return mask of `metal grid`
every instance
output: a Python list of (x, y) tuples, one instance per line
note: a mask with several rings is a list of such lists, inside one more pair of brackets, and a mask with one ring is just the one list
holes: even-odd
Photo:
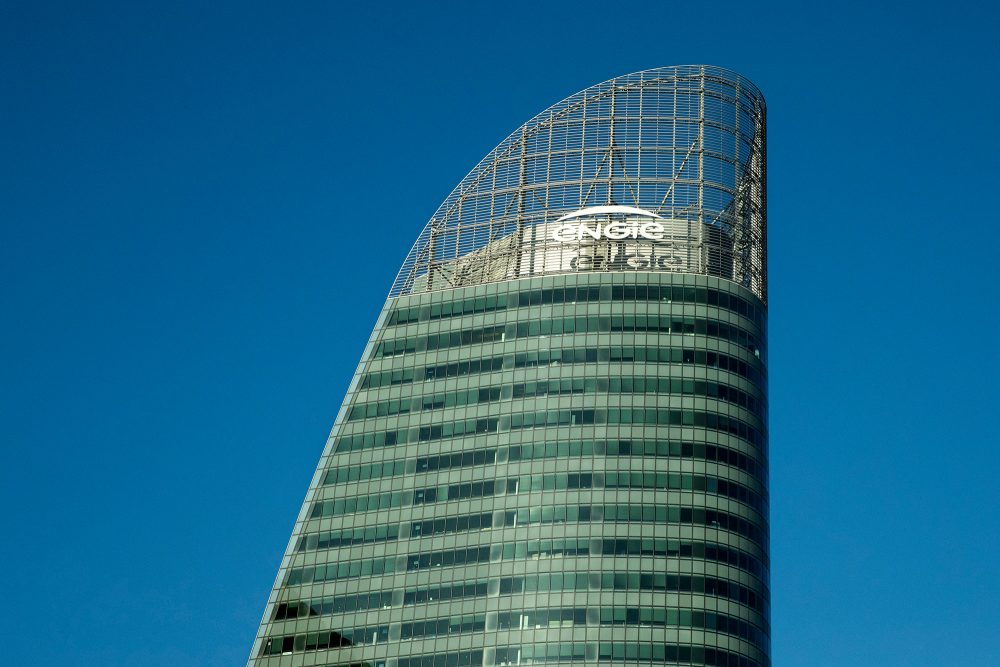
[[(572, 95), (532, 118), (500, 143), (455, 188), (430, 219), (408, 255), (390, 291), (390, 297), (488, 282), (581, 270), (577, 264), (563, 261), (563, 255), (582, 250), (556, 243), (546, 231), (563, 215), (591, 206), (612, 205), (636, 207), (667, 218), (689, 257), (667, 270), (720, 276), (743, 285), (767, 303), (766, 228), (766, 107), (762, 94), (752, 83), (732, 72), (716, 67), (696, 65), (659, 68), (617, 77)], [(604, 265), (602, 270), (622, 270), (621, 266)]]

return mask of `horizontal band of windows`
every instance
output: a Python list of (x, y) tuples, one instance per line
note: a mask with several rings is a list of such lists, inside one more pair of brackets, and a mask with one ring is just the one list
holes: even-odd
[(486, 497), (506, 493), (508, 488), (513, 489), (510, 493), (516, 493), (517, 478), (510, 479), (488, 480), (398, 492), (394, 492), (368, 496), (358, 496), (315, 502), (310, 515), (310, 519), (406, 506), (428, 504), (450, 500)]
[[(534, 475), (508, 479), (507, 493), (520, 493), (538, 491), (577, 489), (624, 488), (666, 490), (685, 490), (709, 493), (738, 501), (754, 509), (763, 515), (767, 513), (767, 500), (743, 485), (713, 476), (655, 472), (621, 472), (610, 471), (602, 473), (559, 473), (547, 475)], [(516, 485), (512, 490), (510, 482), (516, 479)]]
[(481, 667), (483, 659), (483, 649), (444, 653), (437, 653), (420, 656), (398, 658), (397, 667)]
[[(693, 507), (668, 507), (664, 505), (591, 505), (587, 514), (592, 522), (601, 521), (617, 523), (657, 523), (693, 525), (728, 531), (746, 538), (760, 547), (762, 553), (767, 554), (767, 531), (751, 522), (729, 513)], [(556, 543), (551, 540), (543, 540), (539, 542), (509, 542), (498, 546), (503, 551), (503, 559), (533, 558), (570, 555), (559, 551), (549, 552), (545, 546)], [(735, 554), (724, 554), (728, 563), (736, 565), (731, 560), (734, 555), (741, 566), (745, 562), (742, 551)], [(754, 567), (751, 572), (760, 578), (764, 576), (764, 567)], [(585, 506), (570, 509), (576, 509), (583, 515)], [(530, 552), (534, 544), (540, 551)], [(588, 542), (586, 555), (590, 555), (590, 546)], [(690, 554), (694, 557), (705, 557), (701, 554)], [(581, 515), (580, 523), (586, 521)], [(533, 508), (525, 508), (530, 512)], [(596, 552), (592, 555), (602, 555)], [(686, 554), (678, 553), (682, 557)]]
[(752, 575), (759, 580), (766, 591), (766, 583), (769, 579), (769, 571), (766, 564), (751, 554), (737, 548), (712, 542), (672, 540), (657, 538), (608, 538), (600, 541), (602, 555), (634, 555), (685, 558), (708, 560), (739, 569)]
[[(572, 539), (565, 540), (511, 541), (503, 545), (499, 557), (503, 559), (532, 559), (589, 555), (635, 555), (669, 557), (692, 557), (705, 558), (743, 569), (764, 582), (768, 575), (764, 565), (751, 555), (742, 551), (719, 546), (698, 546), (704, 544), (662, 539), (606, 539), (597, 543), (597, 551), (589, 540)], [(465, 531), (555, 523), (587, 523), (603, 520), (598, 518), (606, 513), (605, 506), (577, 506), (554, 505), (540, 508), (524, 508), (497, 513), (478, 513), (438, 518), (391, 526), (393, 532), (417, 538)], [(660, 511), (660, 522), (682, 523), (683, 508), (675, 508), (672, 513), (669, 508)], [(300, 544), (306, 544), (305, 551), (320, 547), (324, 534), (302, 536)], [(649, 521), (657, 521), (655, 512)], [(640, 506), (633, 507), (649, 508), (654, 506)]]
[(399, 524), (394, 524), (350, 528), (342, 530), (310, 534), (301, 536), (298, 542), (297, 551), (301, 552), (336, 548), (360, 544), (376, 543), (397, 540), (399, 536)]
[(505, 511), (504, 526), (511, 527), (571, 522), (576, 523), (598, 522), (603, 520), (603, 506), (551, 504), (543, 507), (523, 508)]
[[(767, 502), (746, 486), (713, 476), (691, 475), (677, 473), (608, 472), (604, 473), (561, 473), (508, 478), (506, 490), (508, 495), (527, 492), (590, 489), (608, 489), (627, 488), (661, 490), (685, 490), (708, 493), (736, 500), (755, 510), (766, 522)], [(542, 512), (552, 507), (530, 508)]]
[(466, 582), (443, 586), (418, 589), (406, 590), (403, 596), (403, 605), (406, 606), (431, 602), (441, 602), (460, 599), (478, 597), (485, 597), (488, 593), (488, 581), (481, 580), (474, 582)]
[(757, 544), (763, 552), (767, 554), (767, 539), (768, 533), (766, 525), (760, 525), (723, 511), (699, 508), (677, 507), (664, 507), (660, 505), (631, 505), (618, 504), (603, 506), (603, 521), (626, 522), (645, 522), (690, 524), (723, 530), (740, 535)]
[(672, 540), (661, 538), (609, 538), (593, 542), (585, 537), (511, 542), (500, 546), (502, 559), (507, 560), (557, 558), (583, 556), (625, 556), (634, 555), (709, 560), (747, 572), (762, 582), (765, 590), (769, 575), (767, 567), (753, 555), (739, 549), (711, 542)]
[(725, 340), (749, 351), (759, 358), (765, 356), (763, 341), (758, 340), (754, 334), (734, 325), (713, 319), (648, 315), (615, 315), (605, 316), (542, 319), (410, 337), (384, 340), (377, 345), (374, 357), (390, 357), (404, 354), (445, 349), (469, 345), (504, 342), (532, 337), (582, 333), (646, 333), (702, 335)]
[[(330, 533), (311, 534), (300, 539), (298, 551), (325, 550), (358, 544), (397, 540), (399, 532), (414, 538), (427, 537), (438, 534), (444, 534), (509, 527), (568, 522), (581, 523), (605, 521), (609, 522), (628, 521), (685, 523), (678, 514), (677, 520), (669, 520), (675, 516), (671, 510), (679, 510), (684, 508), (666, 508), (659, 513), (669, 518), (662, 520), (658, 514), (651, 518), (623, 518), (609, 514), (602, 508), (610, 506), (576, 506), (553, 505), (539, 508), (523, 508), (503, 512), (501, 516), (503, 523), (499, 523), (492, 513), (462, 515), (412, 522), (409, 527), (392, 525), (393, 536), (385, 539), (362, 540), (351, 542), (337, 542), (328, 537)], [(632, 507), (654, 507), (650, 505), (641, 506)]]
[(516, 399), (568, 394), (569, 395), (590, 393), (633, 394), (668, 394), (701, 396), (723, 400), (737, 405), (755, 413), (763, 409), (763, 402), (755, 397), (729, 384), (706, 380), (689, 379), (676, 377), (638, 376), (615, 376), (607, 378), (568, 378), (556, 380), (544, 380), (512, 384), (510, 390), (511, 398)]
[[(393, 590), (353, 595), (330, 596), (305, 600), (287, 602), (277, 605), (274, 616), (276, 621), (329, 615), (379, 609), (392, 608)], [(403, 593), (402, 600), (403, 606), (478, 597), (487, 597), (488, 582), (483, 580), (472, 582), (464, 582), (450, 585), (407, 590)]]
[(518, 484), (516, 477), (507, 479), (487, 480), (455, 484), (444, 486), (415, 490), (413, 494), (413, 505), (426, 504), (442, 501), (486, 497), (498, 494), (511, 493), (516, 493)]
[[(589, 538), (567, 538), (565, 539), (537, 540), (507, 543), (468, 549), (460, 549), (454, 552), (448, 551), (441, 551), (407, 556), (407, 571), (458, 564), (451, 562), (452, 554), (458, 559), (464, 553), (466, 557), (471, 558), (471, 552), (477, 551), (479, 560), (468, 562), (480, 562), (504, 560), (517, 560), (582, 556), (604, 556), (603, 551), (591, 551), (592, 546), (603, 547), (603, 540), (593, 544)], [(697, 545), (714, 548), (718, 546), (702, 542), (687, 543), (693, 547)], [(737, 552), (733, 554), (725, 554), (724, 557), (730, 558), (734, 555), (741, 559), (745, 552)], [(735, 551), (726, 547), (717, 547), (716, 552), (722, 550)], [(692, 548), (691, 552), (694, 558), (696, 549)], [(716, 557), (721, 554), (713, 553)], [(485, 558), (483, 550), (487, 552)]]
[[(429, 552), (405, 556), (401, 571), (410, 572), (438, 567), (449, 567), (503, 560), (514, 560), (533, 557), (528, 555), (528, 542), (522, 542), (515, 544), (510, 544), (474, 547)], [(346, 561), (289, 569), (286, 585), (293, 586), (356, 577), (390, 574), (396, 571), (396, 557)], [(590, 552), (590, 541), (585, 539), (549, 540), (544, 541), (554, 549), (558, 549), (558, 555), (575, 556), (587, 556)]]
[(766, 456), (767, 438), (761, 431), (741, 420), (712, 412), (689, 410), (643, 408), (552, 410), (548, 411), (517, 413), (500, 418), (487, 417), (398, 430), (381, 431), (342, 436), (336, 441), (335, 454), (410, 443), (435, 441), (468, 435), (497, 433), (503, 431), (554, 426), (569, 426), (603, 424), (631, 424), (657, 426), (697, 426), (719, 431), (741, 438)]
[[(624, 660), (659, 663), (678, 663), (716, 667), (769, 667), (770, 663), (762, 664), (744, 655), (726, 650), (701, 646), (641, 643), (633, 644), (603, 642), (599, 644), (565, 643), (551, 643), (502, 647), (496, 649), (494, 664), (498, 667), (553, 662), (588, 662), (594, 664), (607, 664), (610, 660), (620, 661)], [(421, 667), (434, 667), (433, 657), (429, 662), (421, 663)]]
[[(287, 581), (288, 586), (335, 580), (354, 577), (390, 574), (396, 571), (397, 557), (335, 562), (326, 564), (290, 569)], [(490, 562), (491, 546), (483, 546), (452, 550), (429, 552), (404, 557), (402, 571), (414, 571), (434, 567), (447, 567)], [(501, 554), (497, 548), (497, 561)]]
[[(737, 468), (756, 478), (765, 487), (767, 482), (767, 469), (747, 454), (718, 445), (660, 440), (618, 441), (567, 440), (510, 446), (506, 460), (513, 462), (551, 458), (561, 458), (591, 456), (624, 456), (690, 458), (720, 463)], [(414, 459), (398, 460), (350, 467), (344, 466), (329, 469), (324, 476), (324, 485), (358, 481), (365, 481), (400, 475), (496, 464), (498, 449), (488, 448)], [(408, 470), (406, 464), (413, 463)]]
[(493, 527), (493, 512), (487, 513), (446, 517), (414, 522), (410, 524), (410, 537), (428, 537), (434, 535), (489, 529)]
[(352, 595), (333, 596), (281, 603), (276, 606), (274, 616), (274, 621), (291, 620), (298, 618), (315, 617), (340, 613), (346, 613), (374, 609), (391, 608), (393, 591), (385, 591), (369, 592)]
[(446, 364), (373, 372), (365, 375), (360, 384), (360, 389), (364, 390), (422, 382), (426, 380), (442, 379), (450, 377), (458, 377), (500, 371), (504, 369), (504, 356), (498, 356), (490, 358), (480, 358)]
[(498, 613), (497, 630), (532, 629), (551, 627), (570, 627), (580, 625), (623, 625), (639, 627), (680, 627), (706, 629), (738, 637), (767, 653), (769, 646), (768, 632), (750, 623), (722, 613), (688, 609), (644, 607), (575, 607), (571, 608), (550, 608)]
[(602, 661), (623, 660), (662, 663), (660, 662), (681, 663), (711, 667), (770, 667), (770, 662), (761, 663), (741, 654), (721, 649), (694, 645), (666, 645), (642, 643), (637, 644), (609, 643), (601, 642), (598, 648), (597, 659)]
[[(501, 478), (366, 496), (356, 496), (314, 502), (310, 515), (310, 519), (406, 506), (475, 498), (543, 491), (613, 488), (636, 488), (658, 490), (686, 490), (713, 494), (740, 502), (755, 510), (764, 517), (767, 513), (767, 501), (746, 486), (714, 476), (673, 473), (607, 473), (569, 473)], [(328, 534), (328, 539), (364, 541), (364, 528), (361, 533), (341, 531), (336, 534)], [(373, 531), (371, 541), (378, 541)]]
[(400, 629), (400, 640), (408, 640), (427, 637), (445, 636), (473, 632), (482, 632), (486, 630), (486, 614), (481, 613), (441, 618), (437, 619), (403, 623)]
[(562, 643), (532, 644), (498, 647), (495, 651), (495, 658), (494, 665), (500, 666), (530, 664), (549, 662), (571, 662), (594, 661), (597, 652), (595, 644), (572, 643)]
[[(758, 663), (744, 656), (719, 649), (697, 646), (640, 644), (636, 645), (614, 644), (554, 644), (553, 643), (502, 647), (496, 650), (496, 665), (512, 665), (551, 662), (584, 661), (588, 653), (593, 653), (603, 660), (622, 659), (659, 662), (663, 661), (729, 667), (760, 667)], [(400, 658), (397, 664), (401, 667), (480, 667), (484, 651), (476, 650)], [(294, 652), (337, 648), (334, 644), (324, 644), (322, 636), (327, 633), (308, 634), (293, 637)], [(385, 666), (383, 661), (339, 665), (335, 667), (374, 667)], [(337, 632), (330, 632), (328, 642), (337, 642)], [(293, 652), (274, 649), (269, 655)], [(306, 641), (304, 649), (298, 649), (297, 644)], [(377, 638), (367, 643), (374, 644), (383, 640)], [(680, 627), (702, 627), (695, 625), (688, 626), (680, 623)], [(655, 625), (639, 623), (640, 627)], [(421, 636), (440, 636), (429, 633)], [(374, 628), (372, 632), (379, 631), (383, 628)], [(718, 616), (707, 612), (706, 616)], [(727, 632), (720, 626), (719, 632)]]
[(543, 350), (442, 364), (369, 373), (362, 380), (360, 389), (368, 389), (492, 372), (508, 369), (542, 367), (557, 364), (594, 363), (602, 362), (615, 363), (658, 363), (693, 364), (723, 370), (744, 377), (766, 393), (766, 380), (763, 366), (758, 359), (754, 358), (755, 365), (729, 355), (718, 352), (691, 348), (640, 346), (612, 346), (597, 348), (568, 348), (553, 350)]
[[(589, 538), (564, 538), (560, 539), (552, 539), (510, 542), (499, 545), (502, 560), (522, 560), (526, 559), (535, 560), (550, 558), (574, 557), (595, 555), (603, 555), (597, 552), (591, 553), (591, 542)], [(505, 592), (501, 587), (501, 593)]]
[(481, 465), (489, 465), (496, 462), (497, 449), (483, 449), (481, 450), (469, 450), (447, 454), (416, 458), (415, 473), (429, 472)]
[[(392, 524), (377, 527), (383, 536), (370, 538), (371, 533), (376, 527), (369, 527), (310, 534), (301, 537), (297, 551), (301, 552), (331, 549), (354, 545), (396, 540), (401, 532), (404, 537), (427, 537), (435, 535), (482, 530), (488, 530), (494, 527), (494, 514), (490, 512), (445, 517), (413, 522), (408, 524)], [(364, 538), (348, 541), (342, 538), (338, 540), (338, 533), (347, 533), (354, 537), (357, 531), (362, 531)]]
[(622, 625), (637, 627), (678, 627), (706, 629), (738, 637), (766, 652), (769, 647), (768, 631), (751, 623), (723, 613), (688, 609), (641, 608), (629, 607), (571, 607), (567, 608), (549, 608), (497, 613), (494, 620), (485, 613), (466, 614), (402, 623), (399, 634), (400, 640), (445, 636), (475, 632), (583, 626)]
[(345, 498), (333, 500), (315, 502), (309, 515), (310, 519), (344, 515), (359, 512), (383, 510), (412, 504), (412, 492), (394, 492), (376, 495)]
[(346, 420), (351, 421), (495, 402), (504, 399), (520, 399), (553, 396), (599, 393), (622, 394), (650, 394), (700, 396), (726, 401), (750, 411), (763, 421), (764, 404), (753, 396), (735, 387), (719, 382), (671, 377), (626, 376), (618, 377), (567, 378), (500, 385), (464, 390), (421, 395), (399, 399), (361, 403), (353, 406)]
[(421, 321), (431, 321), (458, 316), (486, 313), (513, 308), (545, 305), (585, 303), (605, 301), (624, 302), (641, 302), (645, 301), (696, 304), (724, 308), (754, 321), (759, 327), (763, 326), (765, 311), (744, 299), (728, 292), (711, 288), (652, 284), (648, 285), (613, 285), (540, 289), (508, 294), (506, 293), (397, 309), (390, 315), (387, 327)]
[(396, 460), (349, 467), (340, 467), (328, 469), (321, 484), (330, 485), (345, 482), (366, 481), (386, 477), (397, 476), (406, 474), (406, 460)]
[[(590, 540), (582, 537), (553, 540), (537, 540), (530, 542), (514, 542), (450, 550), (434, 551), (395, 557), (334, 562), (290, 569), (285, 585), (291, 586), (358, 577), (391, 574), (397, 571), (417, 571), (429, 568), (458, 566), (506, 560), (536, 559), (544, 555), (572, 557), (590, 555)], [(677, 557), (702, 558), (737, 567), (752, 574), (765, 582), (767, 574), (761, 562), (742, 551), (709, 542), (667, 541), (667, 548), (677, 547)]]
[[(349, 467), (340, 467), (329, 469), (324, 477), (323, 485), (330, 485), (344, 482), (363, 481), (412, 473), (418, 473), (494, 464), (496, 461), (497, 449), (485, 449), (473, 450), (407, 460), (388, 461), (380, 463)], [(405, 464), (409, 461), (414, 461), (412, 468), (407, 472)]]
[(690, 458), (720, 463), (738, 468), (757, 479), (765, 488), (767, 483), (767, 467), (757, 462), (754, 458), (740, 452), (718, 445), (660, 440), (605, 441), (573, 440), (516, 445), (511, 445), (508, 451), (508, 461), (512, 462), (550, 458), (559, 458), (603, 455), (608, 457), (621, 456)]
[(411, 398), (397, 399), (356, 404), (350, 410), (347, 417), (347, 421), (354, 421), (369, 418), (391, 416), (416, 412), (493, 402), (501, 400), (501, 386), (425, 395)]
[(395, 572), (396, 557), (347, 561), (291, 569), (288, 574), (286, 585), (290, 586), (366, 576), (389, 574)]
[(499, 582), (500, 595), (529, 593), (568, 591), (635, 590), (676, 593), (693, 593), (728, 599), (760, 613), (764, 618), (768, 618), (770, 610), (766, 592), (760, 593), (738, 583), (714, 577), (655, 573), (623, 572), (572, 572), (501, 578)]
[[(597, 652), (600, 660), (620, 659), (683, 662), (708, 665), (757, 665), (753, 661), (734, 653), (706, 647), (645, 644), (632, 645), (602, 644)], [(388, 641), (388, 626), (372, 626), (339, 632), (329, 631), (278, 637), (269, 637), (262, 646), (261, 656), (283, 655), (302, 652), (378, 644)], [(496, 649), (495, 665), (513, 665), (549, 662), (584, 661), (595, 645), (559, 643), (501, 647)], [(769, 642), (765, 634), (742, 621), (719, 614), (686, 610), (654, 610), (691, 614), (691, 624), (669, 623), (669, 617), (662, 624), (654, 622), (636, 623), (640, 627), (666, 626), (699, 628), (740, 637), (766, 653)], [(401, 667), (478, 666), (482, 664), (482, 649), (455, 653), (400, 658), (397, 664)], [(470, 617), (469, 629), (455, 632), (480, 632), (478, 617)], [(418, 626), (424, 631), (430, 622), (403, 625)], [(400, 639), (439, 635), (428, 633)], [(702, 625), (696, 624), (695, 614), (701, 616)], [(748, 637), (739, 636), (740, 630), (745, 630)], [(460, 628), (466, 627), (463, 619)]]
[(495, 433), (499, 431), (499, 418), (480, 418), (440, 424), (435, 431), (430, 427), (364, 433), (340, 437), (335, 444), (335, 453), (340, 453), (363, 450), (371, 448), (387, 447), (410, 442), (423, 442), (469, 435)]
[[(537, 412), (514, 413), (509, 416), (510, 423), (509, 430), (547, 426), (562, 426), (604, 424), (638, 424), (654, 426), (694, 426), (725, 432), (743, 439), (759, 449), (764, 450), (766, 446), (766, 439), (762, 432), (740, 419), (708, 411), (636, 407), (631, 408), (583, 409), (568, 409)], [(499, 418), (498, 431), (505, 431), (505, 418)], [(436, 427), (421, 427), (421, 432), (426, 428), (434, 429)]]
[[(508, 595), (543, 592), (634, 590), (657, 592), (692, 593), (727, 599), (753, 610), (768, 619), (770, 611), (767, 590), (759, 593), (739, 583), (715, 577), (658, 573), (618, 572), (568, 572), (493, 579), (493, 595)], [(281, 603), (275, 607), (274, 620), (278, 621), (379, 609), (392, 608), (393, 590), (353, 595), (333, 596)], [(491, 587), (487, 579), (441, 586), (405, 590), (402, 595), (402, 605), (406, 606), (463, 599), (487, 597)], [(640, 551), (637, 547), (633, 553), (649, 555), (653, 550)], [(626, 542), (626, 540), (603, 540), (605, 543)], [(605, 553), (613, 553), (606, 548)]]
[(737, 637), (765, 652), (769, 652), (769, 638), (767, 629), (762, 629), (748, 622), (722, 613), (705, 611), (684, 609), (603, 607), (599, 609), (600, 617), (600, 625), (617, 625), (648, 627), (682, 627), (708, 630)]
[[(705, 558), (743, 569), (763, 581), (767, 580), (766, 568), (755, 557), (742, 551), (719, 546), (701, 547), (702, 543), (692, 543), (665, 539), (606, 539), (598, 542), (597, 551), (589, 540), (541, 540), (510, 542), (503, 546), (501, 557), (505, 559), (532, 559), (588, 555), (635, 555), (669, 557), (694, 557)], [(543, 523), (585, 523), (593, 521), (597, 511), (591, 506), (554, 506), (543, 508), (525, 508), (503, 512), (500, 516), (502, 522), (494, 526), (494, 515), (490, 513), (463, 515), (414, 522), (409, 525), (410, 536), (415, 538), (473, 530), (484, 530), (505, 525), (512, 527)], [(321, 548), (322, 538), (322, 534), (304, 536), (299, 543), (307, 545), (299, 551)], [(404, 532), (394, 523), (392, 532)]]
[(289, 653), (368, 645), (387, 642), (389, 634), (389, 627), (385, 625), (338, 630), (267, 638), (262, 647), (261, 656), (289, 654)]
[(406, 556), (406, 571), (415, 571), (429, 568), (465, 565), (491, 561), (490, 553), (492, 549), (491, 545), (461, 549), (413, 554)]

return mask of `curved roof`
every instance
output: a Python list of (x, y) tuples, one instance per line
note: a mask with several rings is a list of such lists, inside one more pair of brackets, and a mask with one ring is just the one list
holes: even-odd
[(445, 199), (420, 233), (390, 290), (390, 297), (480, 283), (579, 270), (588, 263), (525, 260), (529, 256), (606, 251), (591, 239), (569, 246), (547, 231), (549, 224), (563, 220), (616, 222), (626, 226), (630, 217), (656, 215), (667, 222), (668, 234), (639, 248), (639, 253), (670, 254), (685, 259), (661, 263), (661, 269), (720, 276), (748, 287), (766, 303), (766, 104), (759, 90), (740, 75), (718, 67), (696, 65), (665, 67), (619, 76), (586, 89), (549, 107), (513, 132), (475, 166)]

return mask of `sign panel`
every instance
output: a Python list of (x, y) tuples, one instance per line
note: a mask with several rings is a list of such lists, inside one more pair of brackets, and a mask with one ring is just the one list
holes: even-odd
[(522, 259), (518, 273), (522, 276), (561, 272), (594, 271), (697, 271), (700, 264), (700, 240), (696, 233), (698, 223), (679, 219), (668, 219), (646, 210), (634, 207), (610, 205), (590, 207), (565, 215), (554, 222), (527, 229), (522, 244)]

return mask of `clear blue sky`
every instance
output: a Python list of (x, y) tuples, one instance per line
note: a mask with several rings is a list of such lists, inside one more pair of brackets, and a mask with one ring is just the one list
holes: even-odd
[(15, 665), (232, 665), (244, 662), (294, 519), (343, 393), (398, 266), (431, 212), (468, 170), (522, 121), (569, 94), (616, 75), (662, 65), (705, 62), (738, 70), (762, 88), (769, 102), (773, 631), (776, 666), (1000, 665), (1000, 550), (997, 267), (1000, 262), (997, 192), (1000, 172), (999, 10), (991, 2), (903, 3), (498, 3), (411, 4), (206, 2), (59, 3), (9, 0), (0, 7), (0, 339), (3, 355), (0, 410), (3, 592), (1, 663)]

